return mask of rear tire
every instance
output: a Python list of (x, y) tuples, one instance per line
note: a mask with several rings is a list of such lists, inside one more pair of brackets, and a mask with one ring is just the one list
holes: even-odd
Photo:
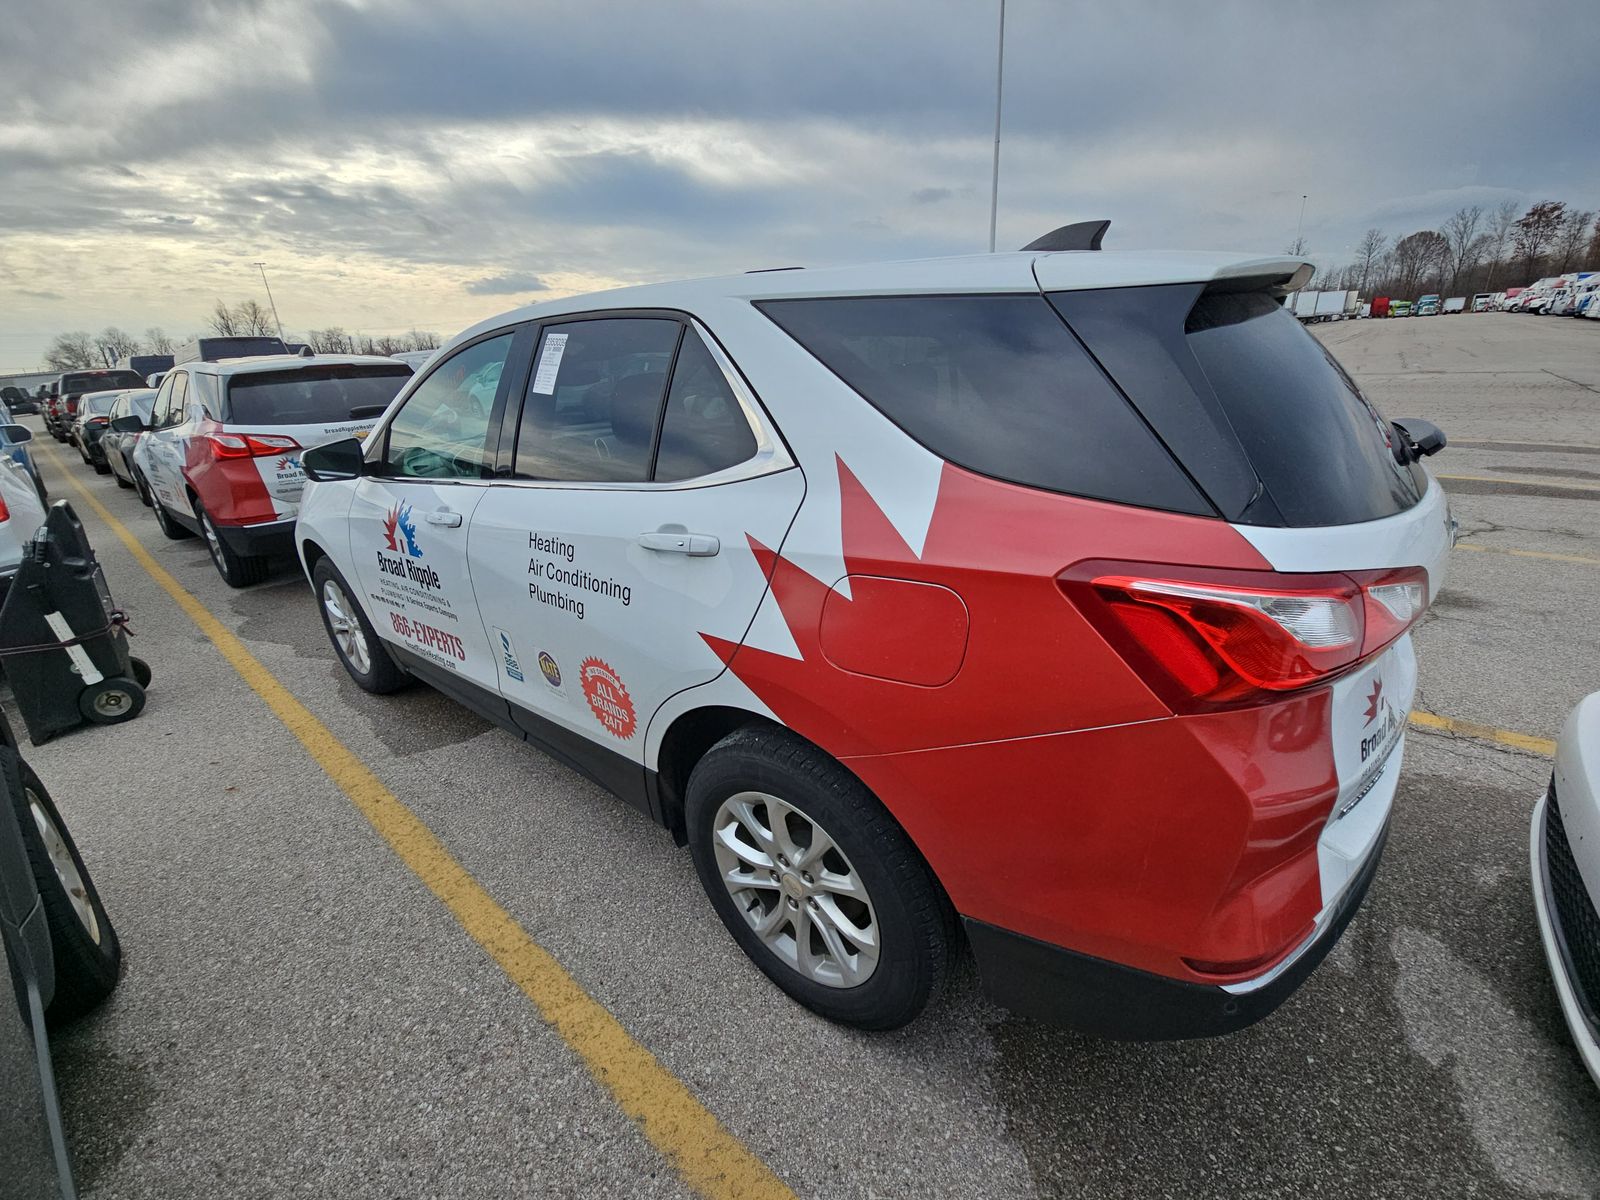
[(185, 540), (195, 536), (193, 532), (173, 518), (159, 498), (152, 493), (150, 500), (159, 527), (164, 536), (171, 540)]
[(152, 495), (142, 476), (135, 469), (129, 468), (133, 479), (133, 485), (142, 504), (147, 507), (154, 507)]
[(110, 465), (108, 463), (90, 458), (89, 461), (97, 475), (104, 475), (112, 473)]
[(121, 959), (120, 942), (74, 842), (43, 783), (15, 751), (0, 748), (0, 772), (18, 820), (51, 938), (56, 988), (45, 1013), (48, 1026), (55, 1029), (94, 1008), (106, 998), (117, 983)]
[(196, 498), (194, 508), (212, 560), (222, 578), (230, 587), (243, 588), (262, 582), (268, 574), (269, 560), (262, 556), (238, 554), (222, 538), (213, 520)]
[(954, 911), (925, 861), (898, 824), (862, 782), (831, 757), (788, 730), (757, 726), (734, 731), (712, 748), (695, 767), (688, 783), (685, 814), (690, 851), (704, 888), (727, 929), (756, 965), (791, 998), (830, 1020), (868, 1030), (898, 1029), (916, 1017), (948, 976), (957, 939)]
[(370, 693), (385, 694), (400, 690), (411, 682), (411, 678), (388, 654), (349, 585), (330, 559), (322, 557), (312, 571), (312, 580), (326, 632), (343, 666), (357, 686)]

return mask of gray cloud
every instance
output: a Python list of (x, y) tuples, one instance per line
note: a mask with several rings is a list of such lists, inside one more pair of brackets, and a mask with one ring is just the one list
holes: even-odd
[(913, 203), (921, 205), (936, 203), (950, 199), (954, 194), (952, 189), (944, 187), (925, 187), (911, 193), (911, 199)]
[(537, 275), (512, 273), (477, 280), (467, 285), (466, 290), (470, 295), (504, 295), (536, 293), (548, 290), (548, 286)]

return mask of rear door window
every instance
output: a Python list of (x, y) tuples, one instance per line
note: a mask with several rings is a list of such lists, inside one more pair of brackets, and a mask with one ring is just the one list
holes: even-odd
[(252, 426), (338, 424), (352, 420), (352, 410), (367, 406), (388, 406), (411, 375), (410, 368), (398, 363), (392, 368), (367, 366), (331, 366), (235, 375), (228, 384), (227, 422)]
[(857, 392), (915, 440), (948, 461), (992, 477), (1052, 491), (1179, 512), (1211, 515), (1213, 510), (1143, 421), (1040, 294), (1020, 295), (867, 297), (766, 301), (757, 306)]

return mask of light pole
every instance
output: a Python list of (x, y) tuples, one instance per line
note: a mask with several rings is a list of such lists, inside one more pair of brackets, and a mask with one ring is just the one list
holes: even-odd
[(1005, 24), (1005, 0), (1000, 0), (996, 94), (996, 108), (992, 176), (991, 207), (989, 237), (989, 252), (993, 253), (996, 248), (996, 234), (1003, 89), (1004, 30)]
[(251, 265), (257, 266), (263, 280), (263, 284), (269, 299), (269, 304), (272, 309), (278, 330), (280, 341), (286, 341), (280, 318), (265, 273), (265, 262), (255, 262)]
[(1299, 218), (1297, 223), (1296, 246), (1300, 245), (1302, 239), (1303, 229), (1303, 221), (1305, 213), (1307, 198), (1307, 194), (1302, 194), (1302, 205)]

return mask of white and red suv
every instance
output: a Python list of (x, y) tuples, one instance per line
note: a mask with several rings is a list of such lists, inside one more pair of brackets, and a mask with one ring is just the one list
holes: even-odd
[(233, 587), (246, 586), (264, 579), (271, 556), (293, 553), (293, 525), (304, 478), (299, 462), (302, 449), (335, 439), (364, 434), (412, 373), (406, 365), (381, 356), (274, 356), (187, 362), (168, 371), (154, 399), (148, 424), (136, 416), (121, 417), (112, 427), (122, 433), (144, 430), (133, 451), (134, 482), (153, 509), (162, 531), (174, 540), (202, 533), (221, 576)]
[(1417, 671), (1409, 632), (1439, 587), (1452, 534), (1445, 497), (1417, 461), (1444, 442), (1425, 422), (1390, 424), (1278, 302), (1308, 272), (1299, 261), (1216, 255), (1039, 251), (653, 285), (525, 307), (463, 333), (403, 392), (370, 437), (312, 450), (296, 539), (335, 648), (353, 679), (372, 692), (421, 678), (601, 783), (685, 840), (714, 907), (747, 954), (784, 990), (819, 1013), (863, 1027), (893, 1028), (922, 1009), (964, 931), (990, 995), (1007, 1006), (1109, 1036), (1152, 1038), (1221, 1034), (1269, 1013), (1322, 959), (1362, 901), (1386, 836)]

